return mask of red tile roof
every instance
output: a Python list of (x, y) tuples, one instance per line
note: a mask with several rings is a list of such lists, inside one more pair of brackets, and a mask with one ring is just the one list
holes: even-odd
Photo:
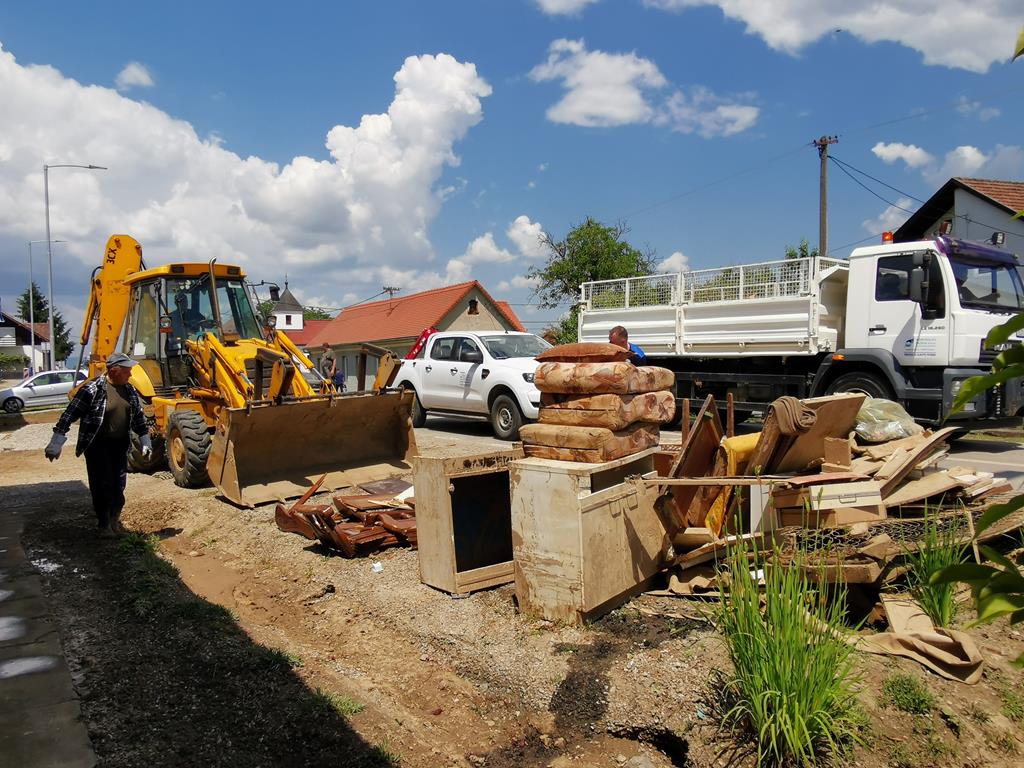
[(288, 337), (294, 343), (301, 348), (310, 346), (310, 341), (314, 339), (319, 332), (332, 322), (329, 318), (324, 320), (304, 320), (303, 326), (303, 330), (286, 330), (284, 331)]
[(980, 179), (961, 177), (954, 177), (961, 183), (1009, 210), (1016, 212), (1024, 210), (1024, 183), (1011, 181)]
[(330, 321), (308, 345), (313, 348), (325, 342), (333, 345), (352, 344), (408, 338), (415, 339), (425, 328), (437, 325), (475, 286), (505, 318), (515, 330), (526, 330), (507, 302), (496, 302), (476, 280), (409, 295), (345, 308), (337, 317)]
[[(32, 325), (20, 318), (6, 312), (0, 311), (0, 323), (7, 321), (22, 328), (25, 332), (30, 332)], [(34, 323), (36, 341), (47, 341), (49, 337), (49, 332), (48, 323)]]

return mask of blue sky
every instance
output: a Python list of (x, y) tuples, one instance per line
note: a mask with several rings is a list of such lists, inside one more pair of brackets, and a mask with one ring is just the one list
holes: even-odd
[[(711, 267), (780, 257), (785, 245), (818, 238), (818, 161), (811, 139), (837, 133), (833, 155), (900, 191), (860, 178), (886, 200), (874, 197), (831, 165), (829, 243), (835, 255), (901, 221), (912, 210), (952, 175), (1024, 179), (1024, 61), (1007, 62), (1024, 15), (1018, 0), (890, 0), (476, 0), (322, 3), (202, 3), (41, 2), (0, 4), (0, 299), (8, 310), (27, 280), (27, 241), (44, 238), (42, 163), (95, 163), (109, 171), (52, 170), (50, 183), (52, 236), (69, 242), (54, 247), (57, 306), (78, 327), (88, 278), (110, 233), (127, 232), (141, 240), (148, 263), (188, 259), (243, 263), (253, 280), (285, 280), (306, 303), (339, 308), (396, 284), (403, 294), (473, 277), (514, 306), (528, 326), (537, 330), (559, 314), (533, 306), (525, 271), (544, 257), (536, 238), (544, 230), (559, 238), (588, 215), (608, 223), (625, 220), (633, 245), (652, 248), (664, 269)], [(36, 275), (43, 275), (45, 248), (36, 247)]]

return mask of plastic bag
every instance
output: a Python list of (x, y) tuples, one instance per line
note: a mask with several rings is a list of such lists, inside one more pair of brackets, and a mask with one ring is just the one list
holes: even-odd
[(917, 424), (901, 405), (888, 399), (867, 397), (857, 415), (855, 431), (858, 436), (867, 442), (878, 443), (923, 434), (924, 428)]

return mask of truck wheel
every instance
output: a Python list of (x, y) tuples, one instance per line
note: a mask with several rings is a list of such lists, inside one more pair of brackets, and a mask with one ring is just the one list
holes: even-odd
[(211, 439), (207, 425), (201, 414), (195, 411), (176, 411), (169, 417), (167, 444), (168, 463), (176, 485), (188, 488), (200, 487), (208, 483), (207, 460), (210, 451)]
[(413, 393), (413, 400), (411, 408), (411, 414), (412, 424), (414, 428), (420, 428), (424, 426), (427, 414), (426, 410), (423, 408), (417, 393), (413, 388), (402, 385), (399, 388), (402, 392), (409, 391)]
[(492, 430), (497, 438), (503, 440), (514, 440), (518, 435), (519, 430), (523, 423), (523, 417), (518, 405), (513, 397), (507, 394), (501, 394), (494, 400), (490, 411)]
[(843, 392), (864, 394), (874, 398), (893, 399), (893, 395), (888, 384), (879, 377), (873, 374), (864, 372), (854, 372), (840, 375), (826, 390), (829, 395)]
[(128, 464), (130, 471), (148, 474), (166, 467), (167, 463), (164, 440), (162, 436), (152, 436), (152, 454), (148, 459), (144, 458), (137, 443), (133, 440), (128, 454)]

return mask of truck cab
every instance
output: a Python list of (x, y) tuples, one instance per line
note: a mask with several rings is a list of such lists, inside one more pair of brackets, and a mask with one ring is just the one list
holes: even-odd
[[(827, 383), (827, 389), (850, 388), (903, 401), (911, 414), (922, 421), (939, 422), (948, 412), (965, 379), (987, 372), (998, 350), (985, 349), (985, 339), (990, 330), (1024, 309), (1024, 285), (1015, 256), (993, 247), (944, 237), (933, 240), (859, 248), (851, 253), (844, 342), (821, 372), (821, 383)], [(1017, 416), (1024, 404), (1019, 380), (968, 403), (962, 412), (950, 415), (950, 422)], [(1022, 342), (1019, 333), (1010, 344)]]
[(524, 420), (535, 420), (539, 414), (540, 394), (532, 382), (537, 364), (534, 358), (551, 345), (534, 334), (518, 332), (477, 332), (451, 331), (432, 334), (419, 350), (415, 358), (403, 361), (392, 386), (414, 391), (416, 397), (413, 409), (414, 426), (423, 426), (428, 412), (453, 416), (489, 418), (496, 438), (508, 440), (515, 439)]

